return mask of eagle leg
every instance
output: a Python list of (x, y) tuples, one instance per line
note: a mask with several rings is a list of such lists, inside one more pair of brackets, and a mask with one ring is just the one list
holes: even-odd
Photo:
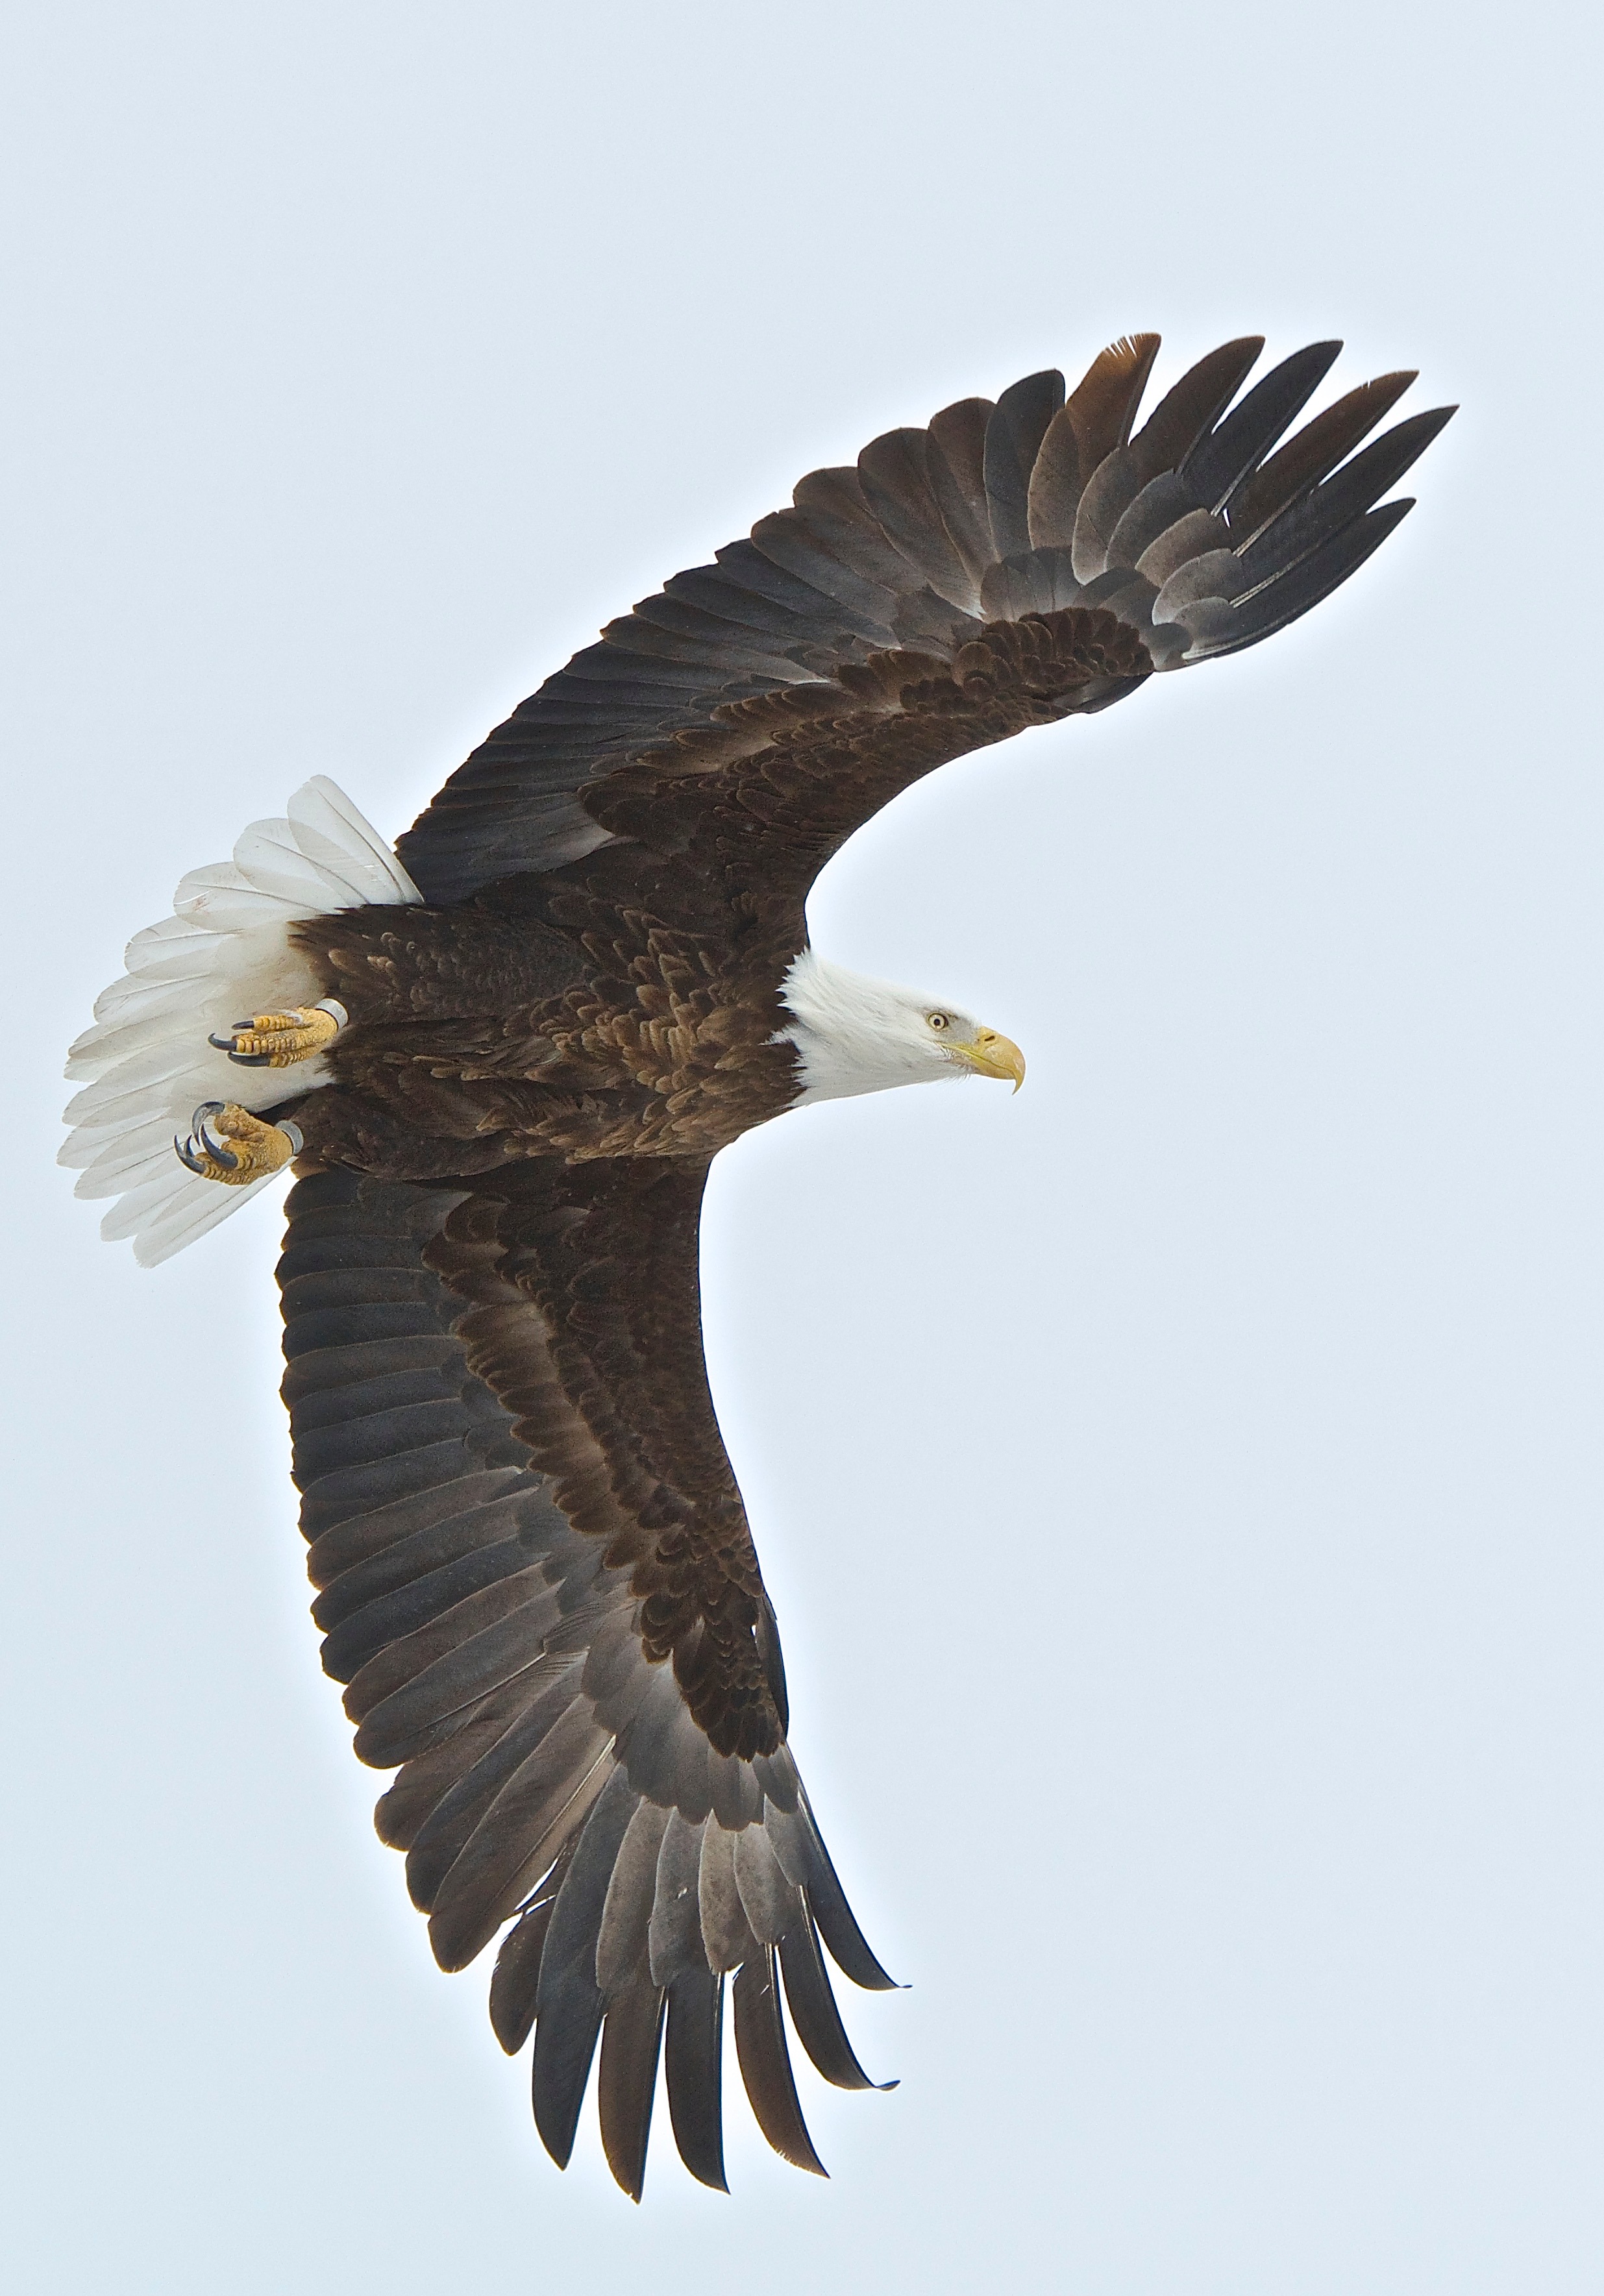
[(233, 1025), (226, 1034), (209, 1036), (209, 1042), (240, 1065), (283, 1068), (316, 1055), (332, 1041), (348, 1018), (343, 1006), (331, 997), (309, 1007), (258, 1014)]
[(175, 1138), (175, 1150), (181, 1161), (195, 1175), (230, 1186), (246, 1186), (289, 1164), (305, 1144), (299, 1128), (289, 1122), (278, 1127), (264, 1121), (236, 1104), (207, 1101), (193, 1111), (191, 1133), (186, 1139)]

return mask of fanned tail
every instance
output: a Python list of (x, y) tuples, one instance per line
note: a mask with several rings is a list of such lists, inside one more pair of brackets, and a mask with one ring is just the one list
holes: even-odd
[[(255, 1111), (271, 1106), (285, 1089), (274, 1071), (242, 1069), (207, 1041), (250, 1013), (314, 1003), (323, 992), (306, 957), (290, 945), (287, 928), (299, 920), (357, 906), (419, 902), (422, 897), (384, 841), (332, 781), (316, 775), (288, 800), (287, 818), (258, 822), (242, 832), (230, 860), (191, 872), (176, 889), (173, 914), (135, 936), (126, 953), (127, 972), (95, 1001), (95, 1022), (71, 1047), (65, 1074), (84, 1086), (64, 1112), (71, 1130), (57, 1160), (81, 1172), (75, 1193), (84, 1198), (118, 1198), (101, 1223), (106, 1240), (132, 1239), (138, 1263), (151, 1267), (189, 1244), (271, 1182), (225, 1189), (186, 1170), (174, 1152), (174, 1135), (185, 1133), (197, 1103), (221, 1098)], [(297, 1089), (325, 1080), (323, 1063), (311, 1059), (297, 1072)]]

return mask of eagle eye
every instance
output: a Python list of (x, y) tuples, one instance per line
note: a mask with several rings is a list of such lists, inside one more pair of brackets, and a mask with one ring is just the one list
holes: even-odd
[(950, 1016), (941, 1011), (928, 1015), (928, 1023), (934, 1030), (944, 1030), (950, 1025)]

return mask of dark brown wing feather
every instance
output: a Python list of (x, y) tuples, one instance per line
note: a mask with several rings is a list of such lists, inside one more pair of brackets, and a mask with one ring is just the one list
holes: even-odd
[(829, 2079), (863, 2084), (824, 1977), (818, 1938), (857, 1982), (888, 1984), (856, 1929), (808, 1808), (787, 1746), (778, 1637), (707, 1389), (700, 1338), (696, 1236), (706, 1165), (653, 1160), (531, 1163), (490, 1183), (430, 1187), (329, 1171), (297, 1185), (281, 1271), (295, 1460), (329, 1670), (344, 1681), (363, 1758), (399, 1773), (378, 1808), (381, 1835), (408, 1852), (408, 1882), (443, 1966), (462, 1967), (508, 1923), (491, 1988), (492, 2026), (509, 2052), (535, 2032), (534, 2110), (547, 2148), (566, 2161), (599, 2037), (603, 2146), (620, 2185), (639, 2198), (666, 2013), (670, 2109), (681, 2151), (693, 2175), (723, 2184), (717, 2067), (724, 1974), (753, 1972), (736, 2000), (741, 2055), (761, 2123), (790, 2158), (814, 2159), (795, 2104), (773, 1980), (775, 1955), (785, 1969), (798, 2038)]
[[(870, 443), (855, 469), (814, 472), (784, 510), (617, 621), (487, 738), (400, 843), (401, 857), (430, 901), (454, 901), (493, 881), (575, 864), (614, 835), (642, 835), (642, 791), (668, 776), (695, 778), (675, 801), (679, 834), (692, 842), (695, 800), (725, 822), (806, 742), (818, 767), (817, 727), (833, 720), (826, 810), (846, 835), (920, 771), (1034, 722), (1109, 706), (1153, 669), (1172, 670), (1256, 643), (1330, 594), (1390, 530), (1402, 509), (1371, 507), (1448, 416), (1444, 410), (1387, 434), (1375, 467), (1387, 473), (1374, 492), (1343, 461), (1382, 417), (1408, 378), (1394, 375), (1361, 388), (1281, 444), (1340, 348), (1326, 342), (1298, 351), (1236, 399), (1263, 340), (1246, 337), (1207, 355), (1167, 393), (1143, 430), (1132, 433), (1158, 338), (1143, 334), (1103, 351), (1068, 398), (1056, 372), (1023, 378), (993, 403), (972, 398)], [(1121, 665), (1114, 682), (1091, 669), (1049, 693), (1008, 683), (1010, 632), (1021, 623), (1076, 611), (1112, 617), (1119, 630), (1095, 644)], [(793, 814), (746, 840), (729, 867), (739, 886), (760, 899), (795, 869), (806, 822)], [(1088, 631), (1060, 623), (1027, 636), (1027, 651), (1052, 648), (1062, 670)], [(977, 676), (990, 681), (981, 707), (968, 688)]]

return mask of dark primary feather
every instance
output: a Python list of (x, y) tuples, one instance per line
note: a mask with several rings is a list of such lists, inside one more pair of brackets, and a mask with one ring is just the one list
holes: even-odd
[(1414, 506), (1412, 498), (1404, 498), (1372, 511), (1341, 531), (1289, 572), (1264, 587), (1240, 607), (1229, 609), (1227, 617), (1216, 626), (1217, 635), (1207, 635), (1199, 620), (1199, 651), (1200, 654), (1237, 651), (1254, 644), (1313, 608), (1373, 553)]
[(621, 1843), (609, 1884), (597, 1944), (595, 1976), (608, 2001), (634, 1983), (642, 1970), (651, 1971), (651, 1920), (657, 1892), (658, 1865), (664, 1836), (673, 1813), (643, 1798), (639, 1802)]
[(608, 2007), (604, 2021), (598, 2085), (598, 2112), (604, 2152), (616, 2182), (637, 2203), (642, 2195), (666, 2005), (666, 1995), (642, 1975)]
[(1240, 402), (1192, 447), (1181, 469), (1201, 508), (1219, 510), (1233, 489), (1257, 466), (1299, 413), (1340, 352), (1339, 341), (1313, 344), (1290, 356), (1252, 387)]
[(1447, 410), (1437, 410), (1406, 420), (1343, 465), (1338, 472), (1278, 514), (1253, 540), (1237, 550), (1245, 583), (1235, 602), (1241, 603), (1313, 554), (1322, 544), (1342, 534), (1404, 475), (1449, 419)]
[(721, 2069), (724, 1980), (704, 1966), (689, 1966), (670, 1980), (667, 1988), (667, 2016), (665, 2067), (672, 2126), (680, 2156), (692, 2175), (713, 2189), (727, 2190), (723, 2153)]
[(1079, 443), (1082, 465), (1089, 474), (1095, 472), (1108, 456), (1126, 446), (1133, 422), (1159, 346), (1159, 336), (1149, 333), (1121, 340), (1101, 352), (1063, 406), (1064, 418), (1073, 424)]
[(928, 465), (930, 485), (950, 539), (975, 586), (993, 559), (993, 539), (985, 505), (985, 444), (993, 405), (986, 399), (975, 398), (958, 402), (937, 414), (929, 426), (929, 450)]
[(1401, 371), (1358, 387), (1322, 411), (1240, 484), (1227, 504), (1227, 514), (1240, 546), (1247, 546), (1264, 526), (1338, 465), (1387, 413), (1417, 377), (1414, 371)]
[(552, 1915), (577, 1842), (577, 1835), (570, 1840), (503, 1941), (493, 1972), (488, 2004), (492, 2028), (499, 2043), (509, 2056), (518, 2054), (528, 2040), (535, 2021), (540, 1968)]
[(821, 2176), (827, 2173), (814, 2149), (801, 2114), (785, 2039), (778, 1995), (773, 1948), (766, 1947), (740, 1967), (733, 1988), (737, 2053), (743, 2080), (761, 2129), (773, 2148), (793, 2165)]
[(533, 2112), (543, 2140), (560, 2167), (568, 2161), (605, 2005), (595, 1971), (595, 1955), (606, 1892), (618, 1852), (638, 1801), (624, 1770), (614, 1770), (578, 1842), (573, 1862), (560, 1891), (546, 1939), (538, 1988), (533, 2072)]
[(1065, 389), (1063, 374), (1054, 369), (1023, 379), (1002, 392), (987, 420), (983, 458), (983, 478), (995, 560), (1003, 559), (1031, 548), (1028, 512), (1031, 475), (1045, 434), (1064, 404)]
[(825, 2079), (845, 2089), (890, 2088), (896, 2083), (874, 2083), (863, 2069), (851, 2047), (824, 1967), (815, 1929), (810, 1920), (790, 1923), (778, 1939), (787, 2000), (798, 2035), (813, 2062)]
[(1227, 342), (1195, 363), (1160, 400), (1132, 443), (1137, 466), (1144, 481), (1165, 471), (1178, 470), (1203, 437), (1210, 432), (1263, 352), (1265, 338), (1250, 335)]

